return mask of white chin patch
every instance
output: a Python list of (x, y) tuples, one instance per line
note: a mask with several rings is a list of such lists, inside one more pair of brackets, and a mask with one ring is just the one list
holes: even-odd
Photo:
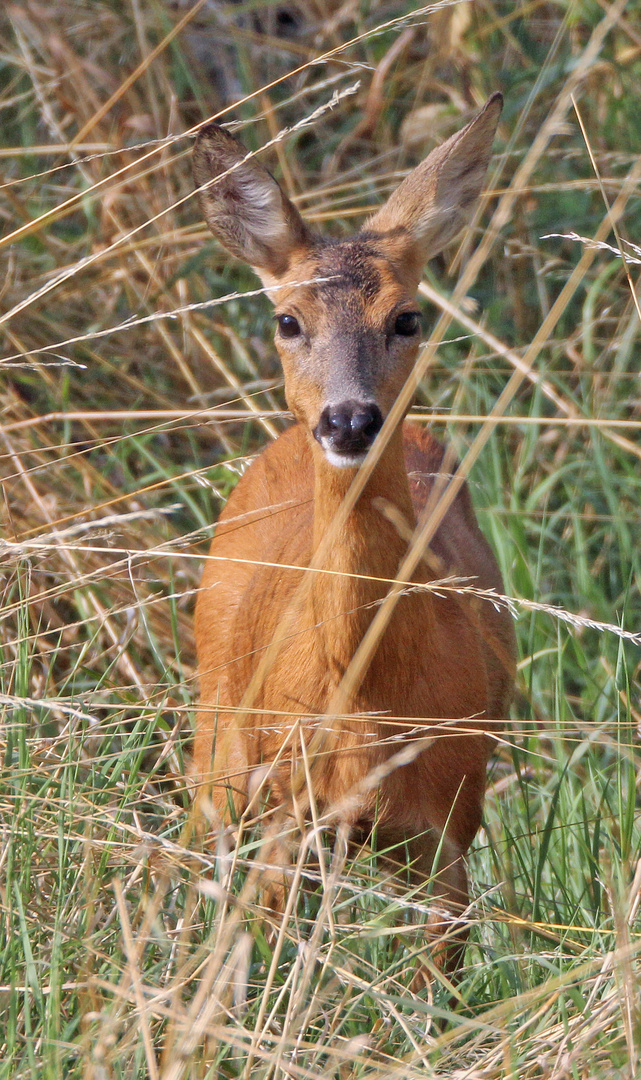
[(339, 468), (358, 468), (365, 459), (366, 453), (355, 455), (338, 454), (328, 446), (323, 439), (321, 443), (327, 461), (332, 465)]

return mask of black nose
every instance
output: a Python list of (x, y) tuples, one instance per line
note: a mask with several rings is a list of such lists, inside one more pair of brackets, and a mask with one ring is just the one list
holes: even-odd
[(382, 426), (383, 418), (380, 410), (376, 404), (347, 401), (337, 405), (326, 406), (322, 413), (314, 434), (318, 440), (328, 442), (334, 452), (346, 454), (363, 454), (368, 450)]

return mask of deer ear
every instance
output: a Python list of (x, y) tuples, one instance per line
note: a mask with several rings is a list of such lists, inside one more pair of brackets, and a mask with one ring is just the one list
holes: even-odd
[(216, 124), (212, 123), (201, 129), (197, 137), (193, 154), (193, 171), (202, 213), (212, 233), (231, 253), (253, 267), (266, 284), (270, 284), (287, 270), (292, 251), (309, 241), (310, 231), (297, 210), (268, 171), (253, 158), (241, 143)]
[(385, 204), (364, 226), (365, 231), (374, 232), (386, 241), (392, 254), (396, 255), (418, 279), (426, 260), (434, 256), (455, 238), (471, 217), (482, 188), (503, 103), (502, 95), (497, 92), (489, 98), (484, 107), (468, 125), (430, 153), (427, 158), (408, 175)]

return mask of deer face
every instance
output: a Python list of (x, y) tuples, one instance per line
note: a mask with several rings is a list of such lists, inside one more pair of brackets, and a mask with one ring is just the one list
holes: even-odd
[[(287, 402), (294, 416), (314, 435), (331, 464), (341, 467), (359, 466), (409, 374), (416, 356), (420, 337), (420, 316), (412, 295), (374, 233), (337, 243), (319, 243), (314, 250), (293, 261), (287, 273), (288, 281), (275, 290), (276, 316), (276, 343), (284, 371)], [(295, 281), (314, 282), (296, 287)]]
[(194, 171), (202, 209), (214, 235), (234, 254), (251, 264), (269, 289), (276, 308), (276, 342), (284, 370), (287, 401), (293, 415), (309, 429), (333, 466), (354, 468), (361, 463), (412, 368), (418, 350), (420, 325), (414, 297), (424, 262), (451, 241), (468, 221), (481, 190), (502, 105), (501, 95), (495, 94), (469, 125), (441, 145), (413, 170), (358, 235), (343, 241), (323, 240), (310, 230), (272, 176), (223, 129), (210, 124), (200, 132), (194, 153)]

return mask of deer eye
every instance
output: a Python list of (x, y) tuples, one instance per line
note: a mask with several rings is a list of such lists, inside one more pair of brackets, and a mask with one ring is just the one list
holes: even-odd
[(402, 312), (397, 317), (394, 326), (394, 333), (403, 336), (412, 336), (418, 331), (420, 316), (418, 312)]
[(277, 315), (276, 318), (280, 333), (284, 338), (292, 338), (299, 335), (302, 332), (298, 321), (294, 316), (287, 314)]

